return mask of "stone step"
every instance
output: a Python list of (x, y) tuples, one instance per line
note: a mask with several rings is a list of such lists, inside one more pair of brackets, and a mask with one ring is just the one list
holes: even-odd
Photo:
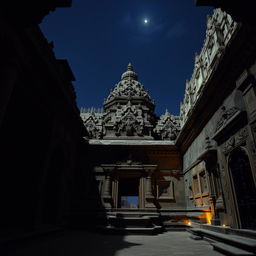
[(108, 219), (115, 219), (119, 220), (117, 219), (128, 220), (139, 220), (146, 219), (144, 220), (149, 220), (152, 218), (149, 216), (143, 216), (139, 217), (135, 216), (128, 216), (130, 217), (124, 216), (108, 216)]
[(256, 239), (256, 230), (244, 229), (235, 229), (228, 227), (219, 226), (203, 224), (200, 224), (199, 226), (204, 229), (221, 233), (233, 235), (236, 235), (244, 237), (253, 238), (251, 239)]
[(164, 227), (164, 230), (167, 231), (186, 231), (187, 228), (185, 227), (177, 227), (173, 226), (175, 227)]
[(107, 213), (107, 219), (108, 225), (105, 229), (105, 231), (113, 233), (124, 234), (147, 234), (152, 235), (157, 234), (164, 231), (161, 220), (160, 214), (154, 211), (146, 211), (135, 209), (118, 209)]
[(205, 229), (195, 228), (191, 228), (187, 230), (192, 233), (195, 236), (203, 238), (203, 237), (223, 243), (240, 249), (249, 251), (250, 252), (256, 253), (256, 239), (249, 238), (240, 236), (238, 235), (234, 235), (219, 233), (214, 231), (210, 231)]
[(119, 228), (129, 228), (127, 227), (134, 228), (149, 228), (155, 226), (153, 225), (158, 225), (160, 224), (160, 220), (157, 218), (153, 218), (148, 216), (136, 217), (122, 217), (108, 216), (108, 222), (110, 226), (113, 226)]
[(218, 242), (214, 242), (216, 243), (212, 243), (213, 249), (220, 252), (225, 254), (226, 255), (244, 256), (247, 255), (255, 255), (254, 253), (250, 252), (247, 251), (230, 245), (228, 245), (224, 243)]
[(238, 235), (254, 239), (256, 239), (256, 230), (240, 229), (235, 229), (230, 230), (231, 234)]
[(103, 228), (103, 231), (109, 233), (114, 234), (131, 235), (135, 234), (148, 235), (156, 235), (162, 232), (162, 226), (146, 227), (119, 227), (107, 226)]
[(165, 230), (168, 231), (185, 231), (188, 227), (187, 225), (181, 222), (165, 221), (164, 220), (163, 225)]
[(160, 215), (157, 213), (153, 213), (137, 212), (115, 212), (111, 213), (107, 213), (107, 216), (124, 217), (145, 217), (158, 218)]

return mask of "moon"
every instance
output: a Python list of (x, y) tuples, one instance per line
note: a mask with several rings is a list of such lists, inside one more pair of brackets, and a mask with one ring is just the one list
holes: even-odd
[(146, 18), (142, 21), (144, 21), (144, 24), (148, 24), (149, 20)]

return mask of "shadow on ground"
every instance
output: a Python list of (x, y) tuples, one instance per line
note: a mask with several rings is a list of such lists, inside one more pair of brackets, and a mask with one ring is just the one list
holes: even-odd
[(116, 235), (106, 235), (82, 231), (65, 231), (65, 232), (53, 234), (46, 237), (36, 238), (26, 241), (7, 244), (0, 251), (0, 255), (9, 256), (24, 256), (59, 256), (57, 255), (66, 256), (97, 256), (101, 255), (108, 256), (114, 256), (117, 251), (134, 246), (139, 246), (140, 244), (128, 242), (123, 241), (123, 237)]

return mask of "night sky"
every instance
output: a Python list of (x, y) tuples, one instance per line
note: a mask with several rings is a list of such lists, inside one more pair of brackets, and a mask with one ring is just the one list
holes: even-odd
[[(204, 7), (196, 7), (193, 0), (109, 0), (94, 0), (90, 1), (82, 0), (73, 0), (73, 8), (60, 8), (46, 18), (41, 27), (48, 40), (54, 42), (56, 57), (68, 59), (76, 79), (74, 85), (76, 90), (78, 107), (102, 107), (103, 101), (108, 95), (111, 88), (120, 81), (121, 74), (126, 70), (127, 64), (131, 62), (140, 80), (156, 103), (156, 114), (162, 114), (167, 109), (174, 114), (179, 114), (180, 102), (183, 98), (186, 79), (190, 79), (193, 70), (195, 53), (201, 50), (205, 36), (207, 14), (212, 14), (212, 8)], [(146, 18), (149, 23), (144, 23)]]

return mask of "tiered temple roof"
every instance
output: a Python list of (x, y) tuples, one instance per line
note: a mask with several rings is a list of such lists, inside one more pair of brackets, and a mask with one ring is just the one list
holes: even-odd
[(138, 76), (133, 70), (133, 66), (129, 63), (126, 71), (121, 75), (121, 80), (110, 93), (103, 105), (103, 111), (98, 112), (90, 110), (89, 112), (81, 111), (81, 116), (87, 129), (89, 134), (89, 138), (94, 139), (122, 139), (127, 140), (131, 139), (136, 140), (175, 140), (180, 129), (179, 118), (180, 117), (174, 116), (167, 112), (159, 118), (155, 113), (155, 104), (149, 94), (138, 80)]

